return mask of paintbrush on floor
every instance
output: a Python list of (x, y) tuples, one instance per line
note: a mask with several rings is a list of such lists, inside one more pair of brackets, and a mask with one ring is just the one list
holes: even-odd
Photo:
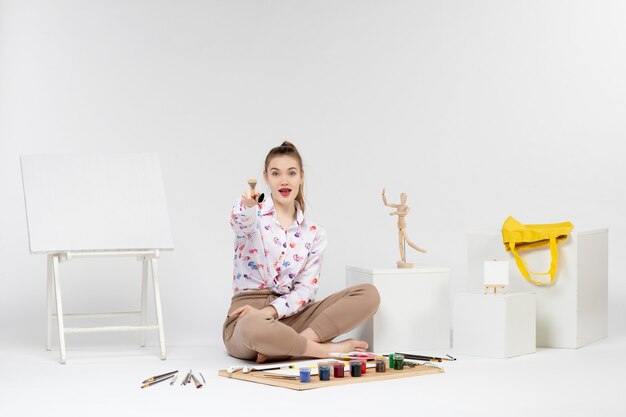
[(153, 381), (148, 383), (144, 383), (141, 387), (143, 389), (159, 383), (170, 379), (175, 377), (176, 375), (177, 374), (172, 374), (170, 375), (160, 379), (154, 380)]
[(172, 375), (178, 373), (178, 369), (174, 371), (168, 372), (160, 375), (154, 376), (146, 379), (141, 383), (144, 384), (149, 383), (161, 378)]

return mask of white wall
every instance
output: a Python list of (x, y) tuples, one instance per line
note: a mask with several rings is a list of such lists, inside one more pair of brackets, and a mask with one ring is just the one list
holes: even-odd
[[(579, 230), (599, 226), (610, 227), (610, 334), (624, 333), (626, 283), (619, 258), (626, 250), (621, 142), (626, 136), (626, 25), (626, 3), (619, 1), (222, 1), (0, 1), (0, 335), (0, 343), (42, 343), (44, 334), (45, 258), (29, 254), (19, 163), (19, 154), (156, 151), (160, 154), (176, 250), (161, 257), (161, 277), (168, 343), (221, 343), (221, 328), (230, 296), (232, 234), (226, 218), (233, 200), (245, 187), (246, 178), (260, 173), (265, 152), (287, 137), (297, 144), (305, 158), (310, 216), (327, 227), (330, 239), (319, 295), (324, 296), (345, 286), (344, 265), (392, 266), (397, 258), (395, 224), (379, 197), (384, 186), (393, 201), (405, 190), (409, 195), (408, 230), (416, 243), (430, 250), (426, 255), (410, 253), (410, 261), (452, 267), (453, 292), (464, 290), (466, 273), (466, 231), (483, 228), (498, 229), (509, 213), (526, 222), (572, 221)], [(138, 306), (138, 267), (133, 263), (97, 264), (63, 263), (65, 310), (132, 309)], [(89, 343), (91, 337), (73, 336), (69, 343)], [(107, 340), (129, 337), (106, 335)]]

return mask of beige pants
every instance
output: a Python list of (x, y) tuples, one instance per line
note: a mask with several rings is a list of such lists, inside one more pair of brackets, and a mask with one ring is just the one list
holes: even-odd
[[(223, 338), (226, 348), (230, 355), (242, 359), (255, 360), (258, 352), (273, 357), (303, 356), (306, 348), (307, 339), (299, 333), (309, 327), (325, 342), (351, 330), (366, 321), (377, 311), (380, 301), (380, 297), (376, 288), (370, 284), (361, 284), (336, 293), (323, 300), (310, 304), (295, 315), (282, 319), (275, 319), (269, 314), (263, 313), (246, 315), (240, 319), (236, 317), (227, 317), (223, 329)], [(261, 310), (278, 297), (269, 290), (260, 290), (233, 296), (229, 312), (247, 304)]]

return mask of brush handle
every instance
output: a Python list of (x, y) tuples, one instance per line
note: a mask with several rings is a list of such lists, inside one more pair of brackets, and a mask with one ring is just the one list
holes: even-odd
[(405, 353), (401, 353), (397, 353), (402, 355), (407, 359), (417, 360), (426, 361), (432, 361), (441, 362), (444, 360), (450, 360), (446, 358), (433, 357), (424, 355), (418, 355)]
[(200, 383), (198, 379), (192, 374), (191, 377), (193, 380), (195, 384), (196, 388), (200, 388), (204, 385), (201, 383)]

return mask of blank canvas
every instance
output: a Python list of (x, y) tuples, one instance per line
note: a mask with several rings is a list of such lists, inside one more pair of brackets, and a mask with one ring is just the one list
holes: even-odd
[(509, 265), (508, 261), (484, 261), (484, 285), (509, 285)]
[(30, 253), (50, 253), (66, 251), (161, 249), (173, 249), (173, 244), (159, 160), (156, 154), (143, 154), (21, 155), (22, 176), (28, 225)]

